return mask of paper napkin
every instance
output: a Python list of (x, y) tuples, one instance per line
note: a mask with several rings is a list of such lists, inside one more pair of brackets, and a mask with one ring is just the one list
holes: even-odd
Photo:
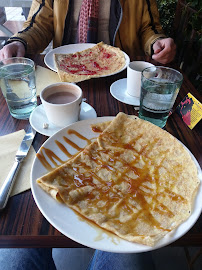
[(37, 66), (36, 69), (35, 73), (36, 77), (36, 82), (37, 96), (41, 94), (40, 93), (43, 89), (44, 88), (51, 84), (59, 82), (61, 82), (61, 81), (57, 73), (49, 69), (45, 68), (41, 66)]
[[(24, 138), (25, 132), (24, 130), (21, 130), (14, 133), (3, 136), (0, 136), (0, 170), (1, 174), (0, 181), (0, 187), (1, 187), (8, 174), (12, 167), (15, 161), (15, 157), (17, 150), (19, 147), (23, 138)], [(31, 147), (27, 156), (22, 163), (15, 181), (11, 194), (11, 196), (15, 195), (27, 190), (31, 188), (30, 181), (30, 174), (33, 161), (36, 154), (34, 149), (31, 145)]]

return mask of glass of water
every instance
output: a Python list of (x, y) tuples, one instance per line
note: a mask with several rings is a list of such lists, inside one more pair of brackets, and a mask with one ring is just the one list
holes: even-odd
[(142, 71), (141, 82), (140, 108), (139, 114), (139, 118), (146, 120), (162, 128), (166, 125), (166, 123), (169, 113), (173, 106), (181, 86), (183, 79), (183, 75), (178, 71), (171, 68), (159, 66), (155, 66), (153, 67), (148, 67)]
[(14, 57), (12, 58), (5, 59), (0, 62), (0, 86), (3, 94), (5, 98), (10, 112), (13, 117), (19, 119), (28, 119), (31, 113), (37, 105), (36, 87), (35, 74), (35, 67), (34, 62), (30, 59), (25, 58), (21, 57)]

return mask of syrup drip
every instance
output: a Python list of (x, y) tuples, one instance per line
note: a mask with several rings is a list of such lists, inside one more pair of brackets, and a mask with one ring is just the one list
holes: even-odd
[[(159, 171), (163, 166), (163, 159), (158, 166), (153, 164), (149, 156), (154, 144), (158, 144), (158, 139), (154, 138), (150, 145), (145, 145), (138, 151), (134, 148), (135, 142), (141, 139), (141, 135), (128, 143), (120, 143), (117, 138), (116, 142), (113, 135), (109, 133), (105, 138), (111, 141), (112, 149), (99, 148), (91, 153), (87, 148), (83, 152), (94, 165), (92, 167), (79, 160), (72, 168), (75, 173), (70, 175), (66, 172), (68, 181), (65, 186), (66, 190), (59, 193), (62, 199), (64, 195), (71, 205), (72, 203), (71, 198), (67, 197), (66, 193), (76, 189), (80, 192), (78, 188), (87, 186), (92, 187), (96, 187), (96, 193), (90, 192), (84, 195), (89, 208), (99, 204), (101, 200), (105, 204), (99, 206), (100, 212), (105, 214), (106, 220), (110, 218), (110, 213), (115, 205), (114, 211), (113, 215), (118, 217), (122, 211), (131, 217), (127, 222), (128, 229), (134, 231), (134, 221), (141, 219), (146, 223), (163, 231), (170, 231), (170, 229), (162, 227), (156, 216), (163, 216), (171, 218), (175, 215), (167, 206), (160, 202), (160, 198), (166, 198), (173, 201), (184, 203), (186, 199), (170, 190), (169, 183), (164, 182), (163, 194), (161, 191), (161, 184), (159, 181)], [(58, 166), (54, 159), (61, 163), (65, 163), (50, 150), (42, 147), (48, 157), (52, 161), (55, 166)], [(37, 155), (43, 166), (49, 169), (53, 169), (42, 153)], [(80, 152), (83, 149), (71, 140), (64, 136), (63, 138), (66, 143)], [(74, 130), (68, 130), (68, 134), (73, 134), (80, 139), (86, 141), (89, 145), (91, 141), (76, 131)], [(74, 156), (69, 153), (64, 145), (56, 141), (56, 143), (59, 147), (68, 157), (72, 158)], [(124, 159), (123, 153), (127, 150), (132, 152), (133, 157), (129, 161)], [(118, 218), (113, 221), (115, 226), (120, 226), (121, 221)], [(105, 176), (104, 179), (99, 176), (102, 169)], [(125, 194), (122, 186), (123, 182), (127, 187)], [(148, 173), (151, 167), (154, 167), (152, 175)], [(82, 166), (84, 173), (79, 172)], [(137, 167), (143, 161), (143, 166)], [(137, 177), (132, 178), (131, 173)], [(130, 204), (135, 201), (137, 205)], [(114, 176), (117, 181), (112, 181)], [(171, 173), (167, 171), (168, 176)], [(109, 179), (106, 177), (110, 174)]]
[[(43, 147), (41, 147), (41, 149), (40, 153), (35, 154), (40, 161), (43, 166), (49, 171), (51, 171), (60, 165), (66, 162), (68, 160), (63, 161), (52, 151), (50, 149)], [(80, 147), (72, 141), (65, 136), (63, 136), (64, 141), (69, 145), (75, 149), (77, 150), (76, 154), (72, 154), (66, 149), (65, 145), (60, 142), (57, 140), (55, 140), (56, 145), (57, 145), (62, 152), (70, 159), (75, 157), (79, 152), (83, 150), (84, 149)], [(66, 133), (70, 135), (73, 134), (80, 139), (84, 141), (86, 141), (87, 144), (90, 144), (92, 141), (82, 135), (76, 131), (72, 129), (69, 129)], [(47, 159), (50, 159), (55, 166), (53, 168)], [(56, 163), (55, 160), (56, 160), (61, 164)], [(48, 158), (46, 158), (44, 154), (45, 153), (47, 157)], [(92, 140), (94, 140), (93, 137)]]

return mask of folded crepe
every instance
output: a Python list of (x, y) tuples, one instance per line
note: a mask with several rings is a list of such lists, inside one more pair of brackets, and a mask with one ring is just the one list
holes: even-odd
[(199, 185), (199, 180), (197, 174), (197, 169), (190, 155), (180, 142), (167, 132), (152, 124), (136, 117), (120, 113), (110, 122), (98, 124), (92, 128), (102, 131), (96, 140), (86, 147), (73, 158), (51, 172), (37, 179), (37, 183), (47, 192), (57, 200), (64, 203), (69, 207), (96, 224), (126, 240), (147, 245), (154, 246), (156, 242), (178, 226), (190, 216), (194, 199)]

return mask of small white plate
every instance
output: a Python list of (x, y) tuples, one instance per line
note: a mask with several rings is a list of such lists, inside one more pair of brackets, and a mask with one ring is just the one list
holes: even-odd
[(126, 78), (115, 81), (112, 85), (111, 84), (110, 91), (111, 95), (118, 100), (122, 102), (130, 105), (134, 105), (139, 106), (140, 104), (140, 99), (138, 97), (134, 97), (128, 94), (127, 91), (127, 78)]
[[(38, 106), (37, 106), (33, 112), (31, 114), (29, 120), (32, 127), (39, 133), (47, 136), (51, 136), (57, 132), (61, 129), (63, 128), (59, 127), (58, 127), (48, 121), (47, 117), (42, 104)], [(93, 107), (85, 102), (82, 102), (81, 106), (81, 110), (79, 118), (79, 122), (81, 120), (92, 119), (97, 118), (97, 114)], [(45, 123), (49, 123), (47, 124), (49, 125), (47, 129), (43, 128), (43, 124)]]
[[(59, 54), (66, 54), (79, 52), (92, 47), (96, 45), (97, 44), (91, 43), (80, 43), (76, 44), (71, 44), (58, 47), (52, 50), (45, 55), (44, 61), (45, 63), (51, 70), (56, 71), (57, 71), (54, 60), (54, 54), (58, 53)], [(125, 65), (122, 69), (117, 72), (112, 73), (108, 75), (107, 76), (109, 76), (113, 75), (122, 71), (127, 67), (130, 62), (130, 59), (128, 55), (124, 52), (125, 60), (126, 61)], [(106, 76), (99, 76), (102, 77), (107, 77)]]

